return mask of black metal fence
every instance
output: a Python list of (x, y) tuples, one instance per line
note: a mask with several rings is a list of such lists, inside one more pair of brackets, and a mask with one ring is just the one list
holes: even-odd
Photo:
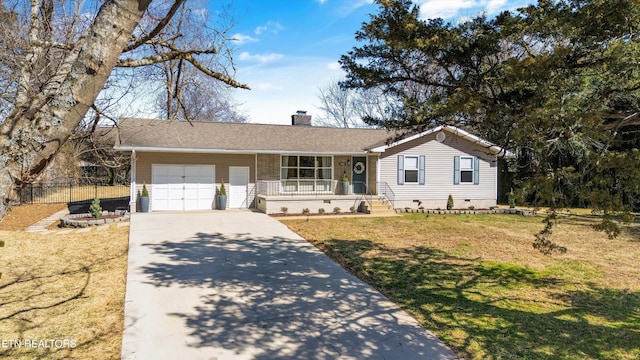
[(20, 191), (19, 198), (20, 204), (45, 204), (64, 203), (87, 202), (97, 197), (102, 200), (109, 199), (124, 199), (129, 197), (130, 189), (129, 185), (80, 185), (72, 183), (42, 183), (40, 184), (30, 184)]

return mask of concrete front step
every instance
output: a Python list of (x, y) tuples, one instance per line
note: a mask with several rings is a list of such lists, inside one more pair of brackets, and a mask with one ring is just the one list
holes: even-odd
[(388, 211), (372, 211), (369, 213), (370, 215), (381, 216), (394, 216), (398, 215), (395, 211), (391, 210), (386, 210)]
[(387, 200), (385, 200), (377, 199), (372, 201), (372, 206), (370, 210), (370, 214), (375, 215), (396, 215), (395, 211)]

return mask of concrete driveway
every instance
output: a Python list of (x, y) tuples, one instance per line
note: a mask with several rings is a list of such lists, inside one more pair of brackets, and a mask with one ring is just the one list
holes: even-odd
[(122, 352), (123, 359), (354, 359), (455, 359), (454, 354), (429, 332), (420, 327), (417, 322), (375, 290), (349, 274), (323, 254), (279, 222), (263, 214), (244, 211), (160, 213), (134, 214), (131, 219), (128, 274), (126, 287), (125, 324)]

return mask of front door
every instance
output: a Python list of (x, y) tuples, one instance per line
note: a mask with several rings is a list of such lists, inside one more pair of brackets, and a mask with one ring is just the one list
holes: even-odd
[(247, 199), (247, 193), (249, 181), (249, 167), (239, 167), (233, 166), (229, 168), (229, 192), (228, 194), (229, 208), (248, 208)]
[(367, 176), (366, 161), (366, 157), (353, 157), (352, 160), (353, 167), (352, 168), (352, 188), (354, 194), (362, 194), (366, 193), (366, 182)]

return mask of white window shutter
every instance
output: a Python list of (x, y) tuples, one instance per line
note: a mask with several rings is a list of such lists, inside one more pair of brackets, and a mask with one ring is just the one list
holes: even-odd
[(404, 156), (402, 155), (398, 155), (397, 174), (397, 181), (398, 185), (404, 185)]

